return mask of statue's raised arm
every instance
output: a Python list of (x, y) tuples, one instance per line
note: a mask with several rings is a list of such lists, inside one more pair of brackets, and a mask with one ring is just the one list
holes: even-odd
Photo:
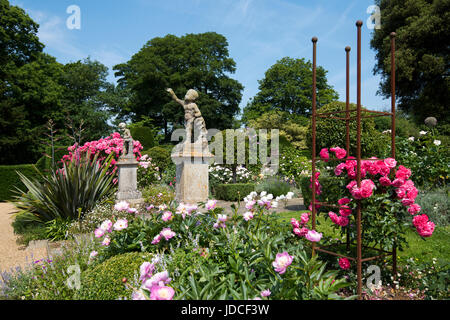
[(177, 97), (173, 90), (171, 88), (167, 88), (166, 91), (170, 93), (173, 100), (177, 102), (183, 106), (183, 107), (185, 106), (185, 102)]

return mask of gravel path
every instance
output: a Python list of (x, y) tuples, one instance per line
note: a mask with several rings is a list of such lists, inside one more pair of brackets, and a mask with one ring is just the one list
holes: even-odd
[(9, 271), (19, 266), (23, 268), (34, 260), (37, 260), (48, 256), (46, 247), (34, 246), (25, 247), (16, 243), (17, 236), (13, 233), (13, 228), (11, 224), (14, 220), (13, 215), (16, 211), (16, 209), (12, 204), (1, 202), (0, 205), (0, 271)]

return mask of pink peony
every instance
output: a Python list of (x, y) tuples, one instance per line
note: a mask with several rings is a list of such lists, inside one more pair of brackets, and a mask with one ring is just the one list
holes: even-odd
[(339, 261), (339, 266), (344, 270), (346, 270), (350, 268), (350, 263), (348, 259), (346, 258), (340, 258)]
[(124, 211), (128, 210), (129, 206), (129, 205), (126, 201), (122, 201), (115, 204), (114, 209), (118, 211)]
[(172, 213), (171, 211), (165, 211), (162, 215), (162, 220), (166, 222), (171, 220), (173, 218)]
[(291, 224), (293, 227), (294, 228), (300, 228), (300, 223), (297, 219), (293, 218), (291, 218)]
[(145, 280), (142, 286), (145, 288), (150, 290), (153, 287), (158, 285), (161, 286), (165, 284), (167, 284), (171, 282), (171, 278), (169, 278), (169, 276), (168, 271), (164, 271), (157, 273), (150, 277), (149, 279)]
[(163, 237), (159, 234), (155, 236), (152, 241), (151, 244), (155, 244), (159, 243), (162, 238)]
[(246, 212), (243, 215), (244, 220), (247, 221), (251, 220), (254, 217), (252, 212), (250, 211)]
[(136, 213), (139, 211), (135, 208), (128, 208), (127, 211), (129, 213)]
[(111, 232), (111, 229), (113, 224), (110, 219), (106, 220), (100, 225), (100, 229), (101, 229), (107, 232)]
[(104, 246), (108, 246), (110, 243), (110, 239), (107, 235), (102, 242), (103, 247)]
[(174, 233), (170, 228), (164, 228), (160, 233), (161, 236), (165, 238), (165, 240), (169, 240), (170, 239), (176, 235), (175, 231)]
[(313, 230), (309, 230), (305, 237), (308, 240), (312, 242), (316, 242), (320, 241), (322, 237), (322, 233), (318, 233), (317, 231)]
[(302, 225), (306, 224), (309, 220), (309, 213), (304, 213), (302, 214), (301, 215), (300, 222)]
[(173, 288), (166, 286), (153, 286), (150, 290), (150, 299), (153, 300), (172, 300), (173, 297), (175, 292)]
[(155, 269), (155, 265), (149, 262), (145, 262), (141, 264), (140, 269), (140, 276), (139, 280), (141, 281), (145, 281), (146, 279), (151, 278), (152, 275)]
[(216, 207), (217, 201), (218, 200), (210, 200), (206, 203), (205, 208), (208, 210), (212, 210)]
[(106, 232), (105, 230), (101, 228), (97, 228), (94, 232), (95, 237), (98, 238), (102, 237), (105, 233)]
[(271, 291), (268, 289), (266, 290), (264, 290), (260, 293), (262, 297), (267, 297), (271, 295)]
[(127, 219), (119, 219), (114, 225), (114, 227), (113, 225), (114, 230), (119, 231), (127, 228), (128, 226), (128, 224)]
[(308, 232), (309, 230), (305, 227), (301, 227), (303, 228), (294, 228), (293, 230), (294, 234), (295, 234), (300, 237), (304, 237)]
[(279, 273), (280, 274), (284, 274), (286, 271), (287, 267), (291, 264), (293, 260), (293, 256), (290, 256), (286, 251), (282, 253), (277, 253), (275, 261), (274, 260), (272, 264), (275, 269), (275, 271)]
[(256, 201), (254, 200), (250, 200), (252, 201), (248, 201), (245, 205), (245, 206), (247, 210), (252, 210), (254, 205), (256, 204)]

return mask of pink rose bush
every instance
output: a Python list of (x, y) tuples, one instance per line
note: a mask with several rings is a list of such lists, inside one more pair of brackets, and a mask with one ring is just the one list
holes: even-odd
[[(362, 200), (363, 207), (362, 212), (368, 214), (367, 219), (380, 219), (378, 215), (382, 212), (386, 212), (386, 215), (391, 215), (394, 211), (398, 216), (403, 212), (407, 212), (413, 216), (413, 225), (420, 236), (429, 238), (432, 234), (435, 226), (433, 222), (429, 221), (426, 215), (416, 216), (421, 210), (420, 205), (414, 202), (419, 192), (410, 178), (412, 174), (410, 169), (398, 164), (395, 158), (378, 159), (374, 157), (367, 160), (361, 160), (361, 169), (360, 167), (361, 181), (360, 186), (357, 185), (357, 162), (355, 158), (349, 156), (345, 159), (346, 151), (336, 146), (335, 148), (330, 148), (330, 152), (335, 152), (337, 160), (342, 158), (343, 162), (338, 163), (332, 172), (334, 175), (346, 178), (346, 183), (345, 188), (347, 195), (338, 200), (339, 208), (339, 213), (329, 211), (328, 216), (335, 225), (344, 228), (348, 228), (353, 217), (352, 213), (356, 207), (356, 202), (353, 200)], [(320, 172), (316, 171), (316, 193), (319, 197), (323, 191), (319, 181)], [(320, 153), (321, 159), (326, 162), (330, 160), (328, 149), (324, 148)], [(393, 205), (398, 209), (389, 209)], [(372, 234), (376, 237), (376, 229)], [(312, 177), (311, 182), (310, 188), (312, 188)], [(374, 222), (366, 223), (372, 225)]]

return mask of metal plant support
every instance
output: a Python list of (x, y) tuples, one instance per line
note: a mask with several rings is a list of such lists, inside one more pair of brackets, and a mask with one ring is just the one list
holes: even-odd
[[(350, 136), (349, 132), (350, 124), (350, 120), (356, 120), (356, 150), (357, 172), (356, 179), (358, 188), (361, 186), (361, 161), (367, 159), (361, 159), (361, 119), (382, 116), (391, 116), (392, 121), (391, 130), (391, 153), (393, 158), (395, 158), (395, 36), (395, 32), (390, 33), (391, 45), (391, 112), (384, 112), (368, 110), (363, 111), (369, 115), (361, 115), (361, 32), (362, 20), (356, 21), (357, 31), (357, 108), (350, 110), (349, 85), (349, 59), (351, 47), (345, 47), (346, 55), (346, 107), (345, 111), (339, 111), (323, 113), (317, 113), (316, 102), (316, 51), (317, 37), (312, 37), (313, 47), (313, 65), (312, 118), (312, 199), (311, 203), (312, 217), (312, 228), (316, 229), (316, 205), (334, 208), (340, 208), (342, 206), (316, 201), (316, 162), (321, 160), (316, 158), (316, 122), (317, 118), (328, 118), (345, 121), (346, 125), (346, 147), (347, 157), (342, 159), (334, 158), (328, 160), (346, 161), (348, 160), (350, 148)], [(356, 224), (357, 232), (356, 257), (347, 256), (327, 249), (333, 247), (334, 245), (320, 247), (316, 243), (312, 242), (312, 249), (313, 255), (318, 251), (355, 261), (357, 265), (357, 288), (358, 298), (362, 299), (362, 262), (368, 261), (391, 255), (393, 262), (393, 268), (394, 278), (397, 273), (397, 259), (396, 246), (395, 241), (391, 252), (376, 248), (369, 248), (382, 253), (378, 255), (362, 258), (362, 249), (367, 247), (362, 245), (361, 214), (361, 200), (357, 200)], [(346, 249), (349, 250), (351, 244), (347, 233)], [(345, 116), (336, 116), (340, 114), (345, 114)], [(356, 116), (352, 115), (356, 112)]]

